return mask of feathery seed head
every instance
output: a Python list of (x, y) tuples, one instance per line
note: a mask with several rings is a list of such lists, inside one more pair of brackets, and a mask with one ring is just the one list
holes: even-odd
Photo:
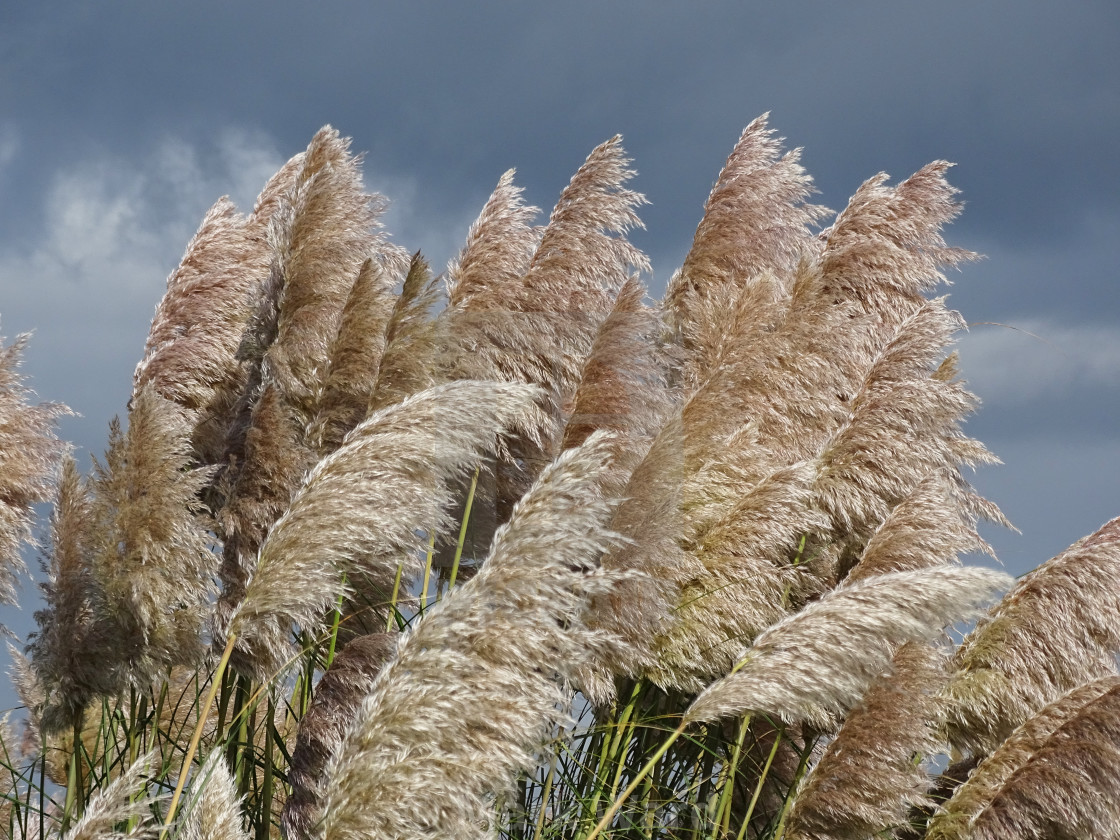
[(1114, 838), (1120, 836), (1120, 779), (1114, 771), (1120, 759), (1120, 686), (1112, 679), (1099, 681), (1074, 692), (1025, 723), (988, 759), (983, 762), (931, 823), (929, 837), (938, 840), (966, 837), (978, 840), (1001, 840), (1008, 837), (1055, 838)]
[(462, 381), (431, 388), (368, 417), (347, 436), (342, 446), (311, 469), (287, 511), (275, 523), (261, 547), (257, 564), (243, 599), (230, 618), (227, 631), (239, 635), (237, 666), (257, 675), (272, 674), (287, 658), (292, 624), (314, 634), (332, 603), (343, 590), (343, 575), (362, 575), (388, 595), (398, 564), (404, 563), (406, 582), (417, 566), (417, 553), (428, 545), (422, 534), (446, 531), (445, 512), (451, 501), (450, 484), (499, 446), (501, 435), (536, 425), (536, 389), (524, 385)]
[(283, 278), (276, 338), (265, 356), (271, 374), (289, 402), (308, 418), (313, 415), (316, 398), (330, 364), (329, 354), (352, 286), (364, 261), (384, 244), (375, 233), (378, 216), (384, 211), (385, 199), (363, 192), (359, 160), (349, 153), (349, 142), (328, 126), (318, 132), (309, 145), (295, 186), (282, 200), (280, 211), (273, 216), (269, 231), (274, 271)]
[[(67, 832), (62, 840), (148, 840), (157, 836), (158, 826), (152, 819), (149, 809), (160, 797), (146, 793), (146, 780), (149, 776), (154, 756), (150, 753), (141, 757), (116, 779), (96, 792), (87, 803), (83, 816)], [(119, 824), (132, 825), (123, 832), (116, 829)]]
[(33, 505), (51, 499), (57, 467), (66, 447), (55, 435), (57, 419), (71, 412), (60, 404), (29, 405), (27, 401), (31, 394), (23, 385), (24, 378), (18, 371), (21, 354), (30, 336), (24, 333), (7, 347), (0, 338), (0, 603), (14, 603), (18, 575), (23, 571), (24, 565), (19, 553), (21, 544), (32, 543)]
[(943, 701), (937, 697), (947, 678), (945, 652), (936, 646), (911, 642), (899, 648), (893, 658), (890, 671), (876, 679), (859, 705), (853, 709), (797, 794), (789, 815), (789, 840), (862, 840), (904, 823), (909, 809), (926, 805), (925, 791), (929, 784), (927, 769), (913, 757), (935, 754), (941, 746), (936, 734)]
[(1071, 691), (1047, 706), (1016, 728), (994, 752), (983, 759), (931, 820), (927, 834), (928, 840), (965, 840), (971, 836), (971, 826), (1009, 780), (1034, 757), (1056, 731), (1106, 694), (1120, 692), (1120, 677), (1109, 677), (1094, 681)]
[(521, 198), (524, 189), (513, 185), (515, 171), (511, 169), (502, 175), (497, 186), (468, 232), (466, 243), (456, 259), (449, 264), (446, 276), (447, 296), (451, 307), (467, 306), (471, 297), (491, 287), (502, 287), (517, 283), (524, 274), (539, 243), (542, 230), (531, 226), (540, 208), (525, 205)]
[(692, 320), (692, 309), (723, 286), (743, 287), (765, 273), (789, 277), (805, 253), (816, 249), (809, 228), (829, 211), (805, 202), (814, 191), (811, 178), (799, 164), (800, 149), (782, 153), (782, 141), (767, 124), (769, 114), (762, 114), (743, 130), (708, 198), (690, 250), (681, 269), (671, 278), (665, 299), (674, 323), (682, 326)]
[(186, 807), (178, 819), (179, 829), (176, 835), (177, 840), (249, 840), (249, 835), (242, 826), (241, 806), (236, 784), (228, 769), (222, 749), (214, 749), (192, 779), (188, 791), (189, 799)]
[(683, 548), (700, 564), (693, 577), (682, 580), (680, 599), (670, 630), (655, 642), (658, 664), (649, 676), (658, 684), (697, 691), (712, 679), (730, 671), (758, 634), (787, 614), (790, 605), (798, 603), (816, 586), (811, 567), (796, 556), (803, 536), (822, 530), (826, 522), (811, 505), (813, 466), (803, 462), (773, 472), (732, 505), (726, 505), (715, 515), (691, 522)]
[(259, 223), (237, 213), (233, 203), (223, 197), (208, 211), (176, 270), (168, 278), (166, 291), (156, 310), (142, 360), (136, 368), (132, 399), (136, 399), (141, 388), (150, 382), (164, 397), (193, 412), (194, 442), (202, 463), (214, 463), (220, 456), (233, 395), (245, 386), (246, 369), (236, 356), (240, 341), (254, 311), (260, 285), (268, 273), (268, 248)]
[(954, 658), (955, 674), (948, 687), (947, 737), (956, 748), (980, 754), (991, 752), (1012, 730), (1045, 705), (1071, 689), (1090, 681), (1117, 673), (1116, 655), (1120, 648), (1120, 591), (1115, 584), (1120, 577), (1120, 518), (1116, 518), (1023, 577), (965, 639)]
[(486, 837), (493, 822), (492, 797), (508, 791), (518, 772), (527, 768), (571, 696), (564, 682), (616, 640), (586, 627), (589, 599), (608, 594), (620, 577), (597, 568), (600, 555), (615, 538), (606, 527), (615, 503), (601, 496), (600, 483), (609, 473), (614, 442), (603, 433), (595, 433), (581, 446), (567, 451), (543, 473), (495, 537), (491, 554), (476, 577), (447, 595), (401, 638), (397, 656), (380, 674), (327, 772), (327, 791), (321, 837), (325, 840), (435, 836)]
[(932, 641), (947, 625), (973, 617), (998, 589), (1005, 587), (1010, 579), (1003, 573), (984, 568), (945, 567), (928, 570), (896, 572), (841, 586), (766, 630), (759, 636), (735, 672), (706, 688), (688, 709), (687, 720), (704, 721), (756, 711), (777, 715), (788, 721), (806, 721), (821, 728), (831, 728), (837, 718), (859, 702), (871, 682), (885, 670), (896, 648), (907, 641)]
[(202, 653), (200, 638), (210, 599), (217, 564), (199, 494), (210, 478), (211, 469), (192, 467), (189, 421), (181, 407), (160, 395), (152, 383), (142, 386), (132, 404), (127, 432), (114, 421), (104, 464), (96, 463), (92, 484), (91, 571), (94, 584), (96, 623), (105, 629), (104, 644), (100, 650), (107, 671), (118, 667), (122, 687), (130, 679), (145, 688), (162, 669), (173, 664), (196, 664)]
[(371, 258), (365, 261), (352, 288), (342, 315), (339, 331), (331, 346), (329, 371), (324, 381), (315, 418), (307, 435), (322, 456), (338, 447), (345, 435), (365, 417), (377, 380), (386, 342), (386, 330), (393, 312), (395, 298), (391, 291), (398, 279), (378, 260)]
[(972, 512), (974, 497), (945, 471), (937, 469), (928, 475), (904, 498), (893, 507), (870, 537), (856, 566), (848, 574), (845, 580), (852, 582), (888, 572), (923, 568), (955, 562), (958, 554), (978, 551), (994, 556), (993, 552), (976, 530), (976, 517)]
[(39, 630), (32, 635), (28, 649), (32, 657), (38, 685), (45, 696), (39, 708), (33, 710), (45, 732), (57, 732), (72, 724), (75, 714), (84, 708), (95, 694), (111, 694), (114, 687), (99, 656), (112, 639), (105, 638), (105, 630), (95, 619), (94, 607), (97, 596), (92, 575), (92, 547), (95, 522), (89, 485), (80, 474), (73, 459), (66, 456), (51, 518), (50, 541), (45, 569), (48, 579), (41, 586), (46, 607), (34, 613)]

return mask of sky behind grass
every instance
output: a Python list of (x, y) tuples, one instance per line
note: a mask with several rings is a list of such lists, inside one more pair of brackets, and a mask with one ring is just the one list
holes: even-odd
[[(1103, 2), (792, 2), (777, 4), (641, 0), (550, 3), (477, 2), (272, 2), (3, 4), (0, 20), (0, 334), (35, 331), (23, 368), (41, 399), (65, 402), (81, 415), (62, 423), (84, 466), (104, 448), (109, 418), (123, 412), (154, 306), (205, 209), (224, 193), (247, 210), (266, 177), (329, 122), (365, 152), (366, 184), (394, 202), (386, 220), (395, 241), (442, 264), (453, 254), (502, 171), (515, 166), (528, 199), (546, 211), (593, 145), (620, 132), (640, 174), (631, 184), (650, 198), (634, 240), (653, 260), (652, 292), (658, 295), (686, 252), (708, 191), (743, 126), (762, 112), (802, 155), (821, 192), (818, 201), (838, 211), (863, 180), (884, 169), (897, 181), (934, 158), (957, 162), (949, 176), (968, 205), (946, 238), (988, 257), (953, 274), (950, 302), (973, 326), (961, 343), (963, 372), (985, 405), (967, 428), (1007, 462), (976, 476), (977, 487), (1001, 506), (1022, 533), (988, 532), (1010, 572), (1022, 573), (1120, 512), (1120, 293), (1117, 282), (1120, 263), (1120, 4)], [(22, 613), (0, 608), (0, 620), (23, 637), (32, 628), (33, 586), (27, 583)]]

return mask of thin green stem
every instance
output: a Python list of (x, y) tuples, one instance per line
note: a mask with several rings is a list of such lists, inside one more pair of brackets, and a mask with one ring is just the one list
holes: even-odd
[(270, 836), (274, 778), (274, 766), (273, 757), (274, 747), (274, 737), (275, 703), (272, 690), (269, 689), (266, 708), (267, 712), (267, 719), (265, 723), (264, 769), (263, 787), (260, 808), (260, 816), (257, 826), (257, 840), (267, 840)]
[(615, 735), (611, 746), (610, 757), (616, 766), (615, 774), (611, 784), (610, 795), (613, 799), (617, 792), (626, 763), (619, 755), (619, 750), (628, 739), (629, 731), (633, 728), (631, 720), (643, 687), (640, 679), (635, 684), (630, 698), (619, 719)]
[(397, 568), (392, 592), (390, 602), (388, 606), (388, 614), (386, 628), (386, 632), (392, 631), (395, 613), (401, 585), (403, 572), (403, 564), (398, 564)]
[(721, 793), (715, 816), (715, 825), (713, 831), (713, 838), (727, 833), (731, 809), (730, 805), (742, 749), (746, 734), (750, 725), (751, 718), (748, 714), (741, 721), (736, 741), (729, 761), (727, 765), (727, 773)]
[(83, 807), (81, 786), (83, 783), (81, 767), (82, 739), (81, 739), (84, 711), (79, 708), (74, 717), (72, 727), (73, 746), (68, 774), (67, 788), (62, 825), (63, 833), (68, 828), (73, 819), (80, 819)]
[(616, 798), (610, 807), (591, 832), (582, 840), (594, 840), (604, 829), (629, 797), (652, 771), (660, 760), (684, 732), (687, 725), (687, 720), (682, 720), (678, 727), (671, 733), (654, 754), (641, 769), (624, 791)]
[(423, 578), (423, 583), (420, 595), (420, 609), (422, 613), (427, 608), (428, 592), (430, 584), (430, 580), (434, 557), (435, 535), (435, 530), (432, 529), (429, 535), (429, 542), (426, 559)]
[(800, 759), (799, 764), (783, 805), (777, 828), (774, 835), (775, 840), (780, 840), (784, 835), (786, 820), (796, 796), (797, 790), (807, 769), (808, 762), (816, 742), (814, 738), (807, 741)]
[(741, 826), (737, 836), (737, 840), (744, 840), (753, 813), (760, 796), (770, 768), (778, 750), (782, 737), (782, 731), (778, 729), (775, 733), (775, 740), (761, 773), (746, 812), (743, 818)]
[[(344, 595), (340, 594), (337, 599), (335, 608), (333, 614), (326, 661), (326, 667), (330, 668), (335, 656), (338, 634), (341, 618), (344, 599)], [(346, 577), (344, 573), (343, 578), (343, 585), (346, 586)]]
[(233, 650), (237, 638), (236, 634), (231, 633), (210, 684), (205, 701), (200, 709), (198, 720), (181, 767), (175, 791), (171, 800), (160, 837), (165, 837), (173, 821), (180, 797), (184, 788), (191, 764), (197, 751), (208, 713)]
[(533, 836), (533, 840), (540, 840), (543, 831), (545, 816), (553, 782), (555, 771), (559, 756), (559, 750), (554, 750), (547, 775), (542, 790), (537, 819)]
[(453, 588), (456, 581), (466, 537), (468, 526), (478, 482), (480, 468), (476, 467), (471, 482), (464, 508), (463, 518), (461, 524), (448, 585), (449, 590)]

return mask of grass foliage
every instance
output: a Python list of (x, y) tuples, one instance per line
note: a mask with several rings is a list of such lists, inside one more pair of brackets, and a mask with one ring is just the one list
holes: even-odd
[[(23, 708), (0, 726), (0, 833), (13, 838), (251, 840), (653, 838), (826, 840), (1120, 837), (1120, 519), (1018, 580), (958, 558), (991, 551), (976, 531), (981, 519), (1007, 525), (997, 507), (971, 490), (965, 471), (996, 459), (962, 427), (978, 402), (961, 380), (951, 341), (964, 322), (937, 293), (946, 270), (976, 255), (947, 245), (941, 232), (960, 210), (941, 161), (896, 184), (874, 175), (837, 215), (811, 203), (812, 181), (762, 117), (747, 126), (710, 193), (690, 251), (659, 302), (647, 296), (648, 259), (628, 240), (643, 202), (618, 137), (592, 150), (542, 225), (507, 171), (442, 275), (391, 241), (378, 222), (387, 201), (366, 191), (348, 142), (326, 127), (269, 181), (247, 214), (222, 197), (206, 215), (158, 305), (124, 418), (110, 426), (107, 452), (84, 473), (54, 432), (63, 405), (34, 405), (17, 367), (25, 336), (0, 349), (0, 597), (12, 602), (37, 503), (54, 503), (40, 546), (46, 581), (35, 633), (11, 656)], [(963, 642), (950, 629), (975, 620)]]

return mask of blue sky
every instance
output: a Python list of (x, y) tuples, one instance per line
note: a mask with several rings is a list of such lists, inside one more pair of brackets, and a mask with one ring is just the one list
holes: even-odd
[[(394, 202), (386, 221), (395, 241), (442, 264), (453, 254), (501, 172), (514, 166), (531, 202), (547, 209), (592, 146), (620, 132), (640, 174), (632, 184), (651, 200), (634, 240), (653, 259), (652, 289), (658, 294), (686, 251), (707, 193), (741, 128), (762, 112), (803, 156), (827, 206), (840, 210), (860, 182), (883, 169), (899, 180), (934, 158), (958, 162), (949, 177), (962, 191), (966, 212), (946, 233), (950, 242), (988, 255), (953, 275), (950, 303), (974, 326), (961, 343), (964, 374), (985, 404), (968, 428), (1007, 462), (976, 476), (977, 487), (1001, 505), (1022, 533), (989, 533), (1009, 571), (1021, 574), (1120, 512), (1120, 155), (1120, 4), (1109, 2), (792, 2), (776, 4), (596, 0), (553, 4), (417, 0), (409, 3), (319, 2), (76, 3), (4, 4), (0, 20), (0, 334), (35, 333), (23, 368), (41, 399), (66, 402), (81, 414), (61, 426), (83, 463), (103, 449), (108, 421), (123, 410), (154, 306), (205, 209), (224, 193), (247, 209), (267, 176), (329, 122), (365, 152), (366, 185)], [(23, 613), (0, 608), (0, 621), (24, 635), (29, 629), (34, 593), (28, 582)]]

